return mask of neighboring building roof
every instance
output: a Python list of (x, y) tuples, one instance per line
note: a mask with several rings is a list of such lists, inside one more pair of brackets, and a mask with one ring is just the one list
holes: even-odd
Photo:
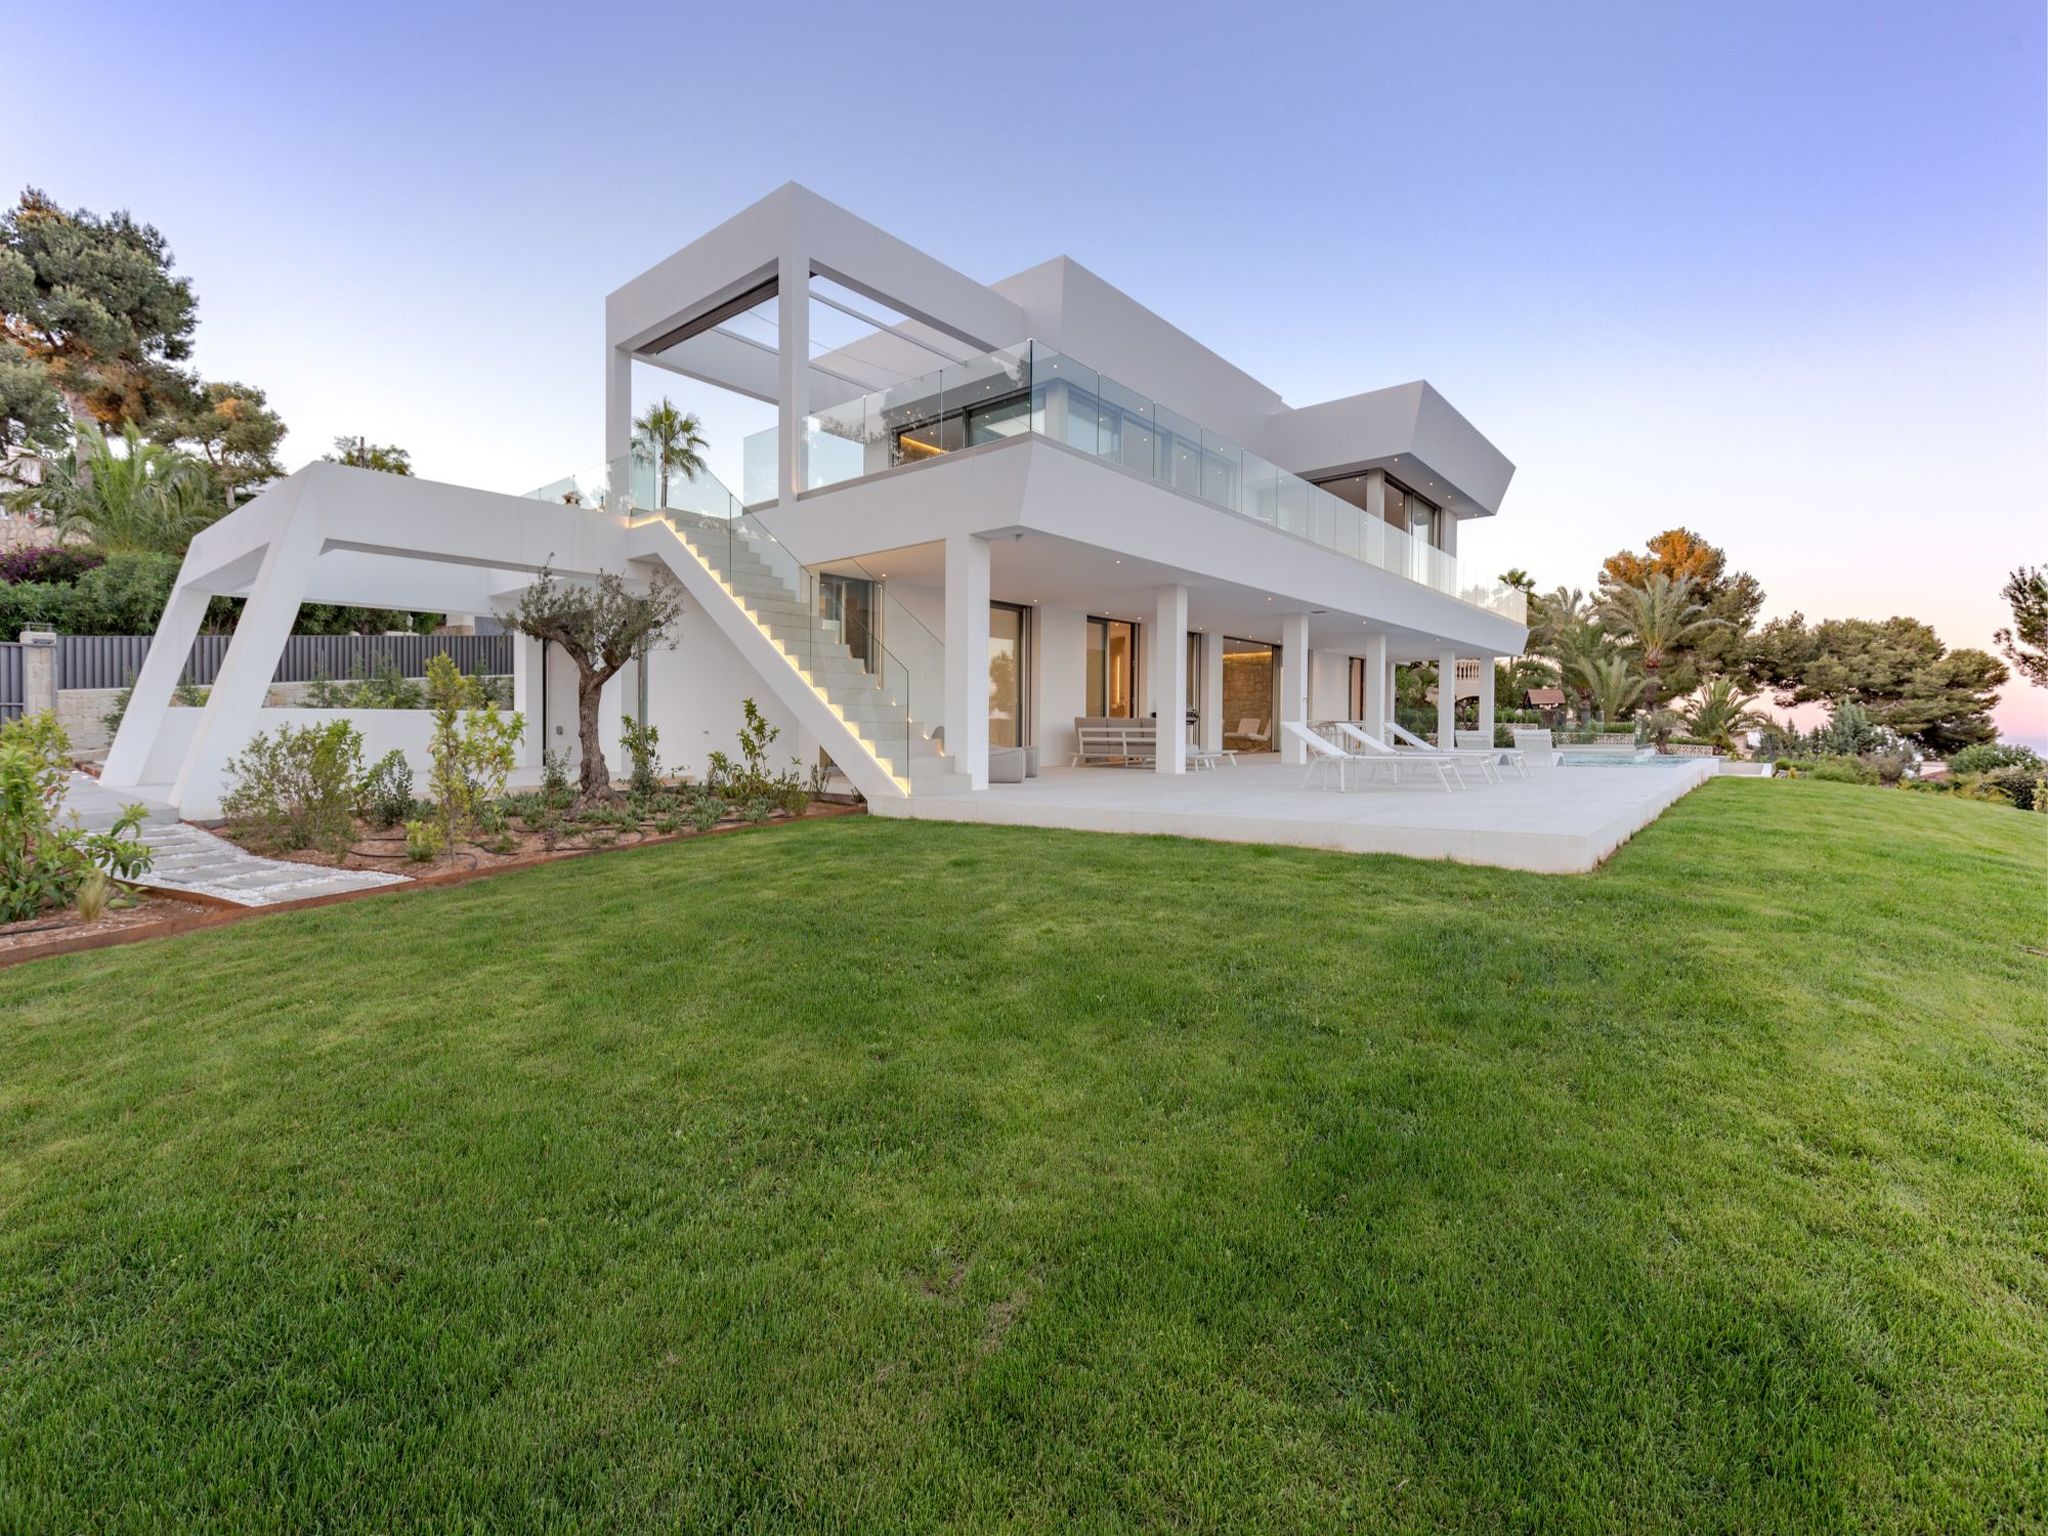
[(1542, 708), (1561, 707), (1565, 702), (1565, 695), (1561, 689), (1545, 687), (1527, 690), (1526, 697), (1527, 707)]

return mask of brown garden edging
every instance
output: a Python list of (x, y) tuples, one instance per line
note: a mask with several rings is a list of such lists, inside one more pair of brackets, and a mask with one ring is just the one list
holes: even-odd
[(657, 834), (628, 845), (570, 850), (522, 861), (408, 877), (407, 883), (324, 894), (252, 908), (195, 892), (143, 887), (152, 896), (197, 908), (191, 915), (119, 929), (58, 936), (44, 943), (0, 950), (0, 970), (33, 960), (176, 936), (276, 914), (300, 911), (421, 889), (450, 887), (485, 878), (513, 874), (582, 859), (715, 836), (759, 832), (812, 820), (866, 814), (865, 805), (817, 801), (801, 816), (782, 821), (744, 822), (700, 832)]

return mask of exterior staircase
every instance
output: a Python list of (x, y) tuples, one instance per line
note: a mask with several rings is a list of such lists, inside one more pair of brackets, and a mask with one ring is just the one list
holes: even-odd
[[(782, 665), (763, 668), (765, 678), (800, 718), (816, 714), (802, 706), (820, 702), (859, 750), (852, 750), (828, 727), (816, 731), (836, 764), (866, 797), (963, 792), (970, 784), (923, 724), (911, 719), (901, 699), (816, 611), (816, 606), (763, 556), (764, 535), (746, 519), (735, 522), (671, 510), (658, 515), (699, 570), (676, 569), (736, 642), (752, 638), (731, 626), (739, 622), (765, 635)], [(735, 611), (719, 614), (691, 575), (708, 576)], [(809, 693), (809, 700), (791, 694), (792, 688)]]

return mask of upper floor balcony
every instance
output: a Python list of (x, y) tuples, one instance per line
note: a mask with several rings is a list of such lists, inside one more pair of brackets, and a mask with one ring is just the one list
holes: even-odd
[[(989, 352), (914, 379), (828, 407), (806, 417), (806, 495), (935, 460), (956, 451), (1036, 435), (1198, 501), (1425, 586), (1517, 624), (1527, 623), (1524, 592), (1461, 566), (1457, 558), (1072, 358), (1033, 340)], [(778, 443), (774, 429), (746, 439), (744, 485), (748, 504), (772, 501)]]

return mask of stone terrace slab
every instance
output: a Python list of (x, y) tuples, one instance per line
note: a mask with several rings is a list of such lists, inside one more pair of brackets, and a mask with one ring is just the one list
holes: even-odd
[(1716, 774), (1715, 759), (1690, 759), (1657, 765), (1562, 767), (1532, 770), (1531, 776), (1447, 793), (1437, 785), (1376, 783), (1347, 791), (1302, 788), (1304, 769), (1254, 757), (1212, 771), (1173, 776), (1125, 768), (1046, 769), (1039, 778), (977, 791), (870, 802), (871, 814), (896, 817), (1173, 835), (1202, 839), (1295, 845), (1355, 852), (1381, 852), (1550, 873), (1589, 871), (1672, 803)]

